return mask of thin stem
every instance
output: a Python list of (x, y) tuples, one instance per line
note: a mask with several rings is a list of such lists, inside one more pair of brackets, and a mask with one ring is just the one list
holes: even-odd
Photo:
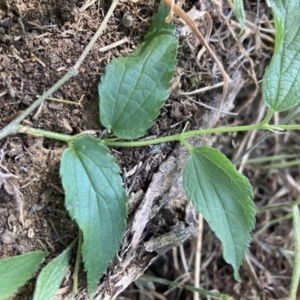
[(21, 114), (16, 118), (0, 131), (0, 140), (8, 135), (16, 132), (18, 127), (21, 122), (39, 106), (46, 98), (51, 97), (52, 94), (57, 90), (67, 81), (72, 77), (76, 75), (77, 73), (72, 67), (63, 77), (48, 90), (41, 96), (30, 106)]
[(21, 114), (15, 119), (0, 131), (0, 140), (8, 135), (16, 132), (19, 125), (26, 117), (30, 114), (47, 98), (51, 97), (54, 92), (56, 91), (66, 82), (72, 77), (78, 74), (78, 71), (83, 61), (84, 60), (96, 41), (103, 32), (106, 27), (108, 21), (117, 5), (120, 0), (113, 0), (111, 5), (105, 17), (96, 33), (94, 35), (91, 40), (82, 53), (74, 66), (56, 83), (48, 90), (41, 96), (29, 107)]
[(278, 203), (266, 206), (261, 207), (256, 209), (256, 212), (257, 214), (267, 212), (265, 211), (270, 211), (277, 210), (284, 207), (291, 207), (295, 205), (300, 205), (300, 199), (293, 202), (286, 202)]
[[(201, 213), (199, 213), (198, 216), (198, 221), (199, 225), (197, 239), (195, 257), (195, 261), (194, 280), (194, 287), (199, 289), (200, 287), (200, 282), (201, 262), (202, 243), (203, 239), (203, 217)], [(199, 293), (194, 291), (193, 295), (193, 299), (195, 300), (199, 300)]]
[(285, 168), (293, 166), (298, 166), (300, 162), (299, 158), (298, 160), (296, 160), (280, 163), (270, 163), (270, 165), (260, 167), (259, 169), (264, 170), (272, 169), (276, 169)]
[(224, 84), (224, 82), (221, 82), (210, 86), (208, 86), (195, 90), (194, 90), (190, 92), (181, 92), (181, 95), (186, 95), (184, 96), (192, 95), (205, 92), (206, 91), (218, 88), (218, 87), (222, 87)]
[(57, 98), (53, 98), (52, 97), (45, 99), (48, 100), (64, 104), (74, 105), (78, 106), (81, 104), (76, 102), (75, 102), (62, 99)]
[(57, 140), (63, 141), (68, 143), (75, 139), (78, 136), (74, 136), (63, 134), (57, 133), (49, 131), (38, 129), (33, 128), (25, 126), (20, 126), (18, 127), (20, 133), (24, 133), (35, 136), (41, 136)]
[[(230, 127), (226, 127), (203, 129), (190, 131), (168, 136), (150, 140), (130, 141), (119, 141), (114, 138), (112, 139), (104, 139), (100, 141), (107, 146), (122, 147), (140, 147), (169, 142), (173, 142), (177, 141), (182, 142), (191, 152), (192, 148), (184, 139), (190, 137), (199, 136), (208, 134), (219, 133), (224, 133), (245, 131), (256, 130), (300, 130), (300, 125), (280, 125), (258, 124), (250, 125)], [(63, 141), (68, 142), (68, 143), (76, 139), (78, 135), (74, 136), (56, 133), (39, 129), (35, 129), (30, 127), (24, 126), (19, 125), (17, 128), (19, 132), (27, 133), (34, 135), (38, 135)], [(90, 132), (84, 133), (84, 132), (79, 135), (90, 134)]]
[(272, 225), (273, 225), (282, 221), (291, 219), (293, 217), (292, 213), (289, 213), (284, 216), (285, 217), (279, 217), (281, 218), (274, 219), (266, 224), (259, 230), (253, 235), (256, 237), (258, 236), (263, 232), (269, 227)]
[(295, 238), (295, 264), (293, 272), (290, 290), (290, 295), (289, 299), (292, 300), (296, 300), (297, 296), (298, 287), (300, 278), (300, 223), (299, 210), (298, 205), (294, 205), (293, 208), (293, 223)]
[(222, 299), (222, 295), (218, 293), (213, 292), (202, 289), (196, 288), (192, 286), (186, 285), (176, 282), (163, 279), (147, 275), (143, 275), (137, 280), (142, 281), (144, 281), (149, 282), (149, 281), (163, 284), (172, 286), (173, 287), (183, 288), (190, 291), (199, 293), (200, 294), (212, 297), (216, 299)]
[(258, 124), (250, 125), (230, 127), (211, 128), (207, 129), (195, 130), (182, 133), (170, 136), (155, 139), (151, 140), (137, 141), (128, 142), (124, 141), (118, 141), (107, 139), (103, 139), (103, 143), (108, 146), (123, 147), (136, 147), (147, 146), (155, 144), (165, 143), (168, 142), (181, 141), (186, 138), (196, 136), (217, 133), (224, 133), (245, 131), (256, 130), (300, 130), (300, 125), (280, 125)]
[[(236, 164), (241, 161), (241, 160), (244, 156), (244, 155), (248, 154), (254, 150), (259, 144), (271, 134), (270, 130), (269, 132), (264, 133), (253, 145), (244, 151), (243, 152), (240, 156), (233, 161), (234, 164)], [(281, 120), (279, 125), (281, 125), (288, 124), (290, 121), (295, 119), (300, 116), (300, 103), (299, 103)]]
[(279, 130), (298, 130), (300, 129), (300, 125), (274, 125), (262, 124), (264, 128), (261, 129)]
[(270, 120), (274, 113), (274, 111), (270, 109), (269, 109), (267, 114), (265, 118), (262, 122), (262, 124), (267, 124)]
[(188, 150), (190, 154), (192, 153), (193, 149), (193, 147), (183, 138), (181, 139), (180, 140), (180, 141)]
[(111, 6), (110, 7), (107, 13), (99, 28), (92, 38), (89, 43), (84, 50), (78, 60), (74, 66), (75, 69), (79, 70), (79, 68), (82, 63), (93, 46), (97, 40), (103, 32), (106, 27), (107, 23), (116, 7), (119, 1), (120, 0), (112, 0)]
[(226, 96), (227, 91), (230, 78), (229, 77), (224, 68), (222, 64), (214, 52), (209, 45), (209, 44), (198, 29), (195, 23), (190, 16), (186, 13), (178, 6), (173, 4), (174, 3), (170, 0), (162, 0), (172, 9), (174, 9), (174, 12), (185, 21), (185, 22), (190, 28), (193, 32), (197, 38), (203, 45), (206, 49), (217, 65), (224, 79), (224, 83), (222, 96), (218, 109), (217, 115), (216, 115), (213, 127), (214, 127), (218, 119), (219, 113), (223, 102)]
[(79, 276), (78, 276), (80, 268), (81, 258), (81, 250), (83, 237), (82, 236), (82, 231), (79, 229), (78, 245), (77, 250), (75, 265), (74, 269), (73, 278), (73, 297), (78, 291), (78, 280)]

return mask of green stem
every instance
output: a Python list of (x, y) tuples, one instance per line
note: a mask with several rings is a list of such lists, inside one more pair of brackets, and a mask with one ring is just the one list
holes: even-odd
[(261, 123), (262, 124), (267, 124), (270, 120), (274, 113), (274, 111), (270, 109), (269, 109), (267, 114), (265, 118)]
[(191, 155), (191, 152), (192, 154), (193, 148), (183, 137), (180, 141), (188, 150)]
[(265, 166), (260, 167), (259, 169), (264, 170), (272, 169), (276, 169), (285, 168), (293, 166), (298, 166), (300, 164), (300, 160), (292, 160), (294, 161), (290, 161), (281, 163), (275, 163)]
[(289, 299), (292, 300), (296, 300), (297, 296), (298, 287), (300, 278), (300, 223), (299, 210), (298, 205), (294, 205), (293, 208), (293, 223), (295, 239), (295, 264), (293, 272), (290, 290), (290, 295)]
[(262, 124), (262, 126), (265, 127), (261, 129), (277, 130), (300, 130), (300, 125), (276, 125)]
[(300, 130), (300, 125), (280, 125), (258, 124), (250, 125), (230, 127), (225, 127), (215, 128), (196, 130), (186, 132), (170, 136), (150, 140), (138, 141), (133, 141), (129, 142), (123, 141), (118, 141), (107, 139), (103, 139), (103, 143), (108, 146), (121, 147), (137, 147), (146, 146), (168, 142), (181, 141), (186, 138), (196, 136), (217, 133), (224, 133), (245, 131), (256, 130)]
[(168, 285), (173, 287), (184, 288), (184, 289), (199, 293), (200, 294), (212, 297), (215, 299), (222, 299), (222, 294), (217, 293), (209, 291), (202, 289), (196, 288), (192, 286), (182, 284), (177, 282), (166, 280), (161, 278), (157, 278), (152, 276), (147, 275), (143, 275), (137, 280), (142, 281), (144, 281), (149, 282), (149, 281), (163, 284)]
[[(245, 131), (256, 130), (300, 130), (300, 125), (280, 125), (258, 124), (250, 125), (230, 127), (225, 127), (215, 128), (196, 130), (185, 132), (173, 135), (150, 140), (130, 141), (117, 141), (115, 138), (111, 139), (104, 139), (100, 141), (107, 146), (120, 147), (137, 147), (148, 146), (161, 143), (172, 142), (178, 141), (183, 143), (190, 150), (192, 149), (191, 146), (187, 146), (187, 143), (182, 141), (189, 137), (199, 136), (204, 135), (216, 133), (224, 133)], [(22, 132), (35, 135), (39, 135), (50, 138), (63, 141), (70, 143), (78, 137), (78, 135), (74, 136), (56, 133), (39, 129), (35, 129), (30, 127), (24, 126), (19, 125), (17, 128), (19, 132)], [(87, 134), (84, 132), (79, 135), (90, 134), (90, 130)]]
[(289, 219), (293, 218), (293, 214), (291, 213), (289, 213), (284, 216), (276, 219), (274, 219), (266, 224), (258, 231), (253, 235), (256, 237), (258, 236), (263, 232), (269, 227), (270, 227), (270, 226), (285, 220), (289, 220)]
[(75, 139), (78, 136), (74, 136), (63, 134), (53, 132), (40, 129), (37, 129), (25, 126), (19, 126), (18, 129), (19, 132), (24, 133), (35, 136), (41, 136), (57, 140), (63, 141), (68, 143)]
[(51, 97), (52, 94), (61, 87), (64, 83), (77, 74), (77, 72), (75, 69), (71, 68), (63, 77), (48, 90), (41, 96), (29, 107), (21, 114), (16, 118), (0, 131), (0, 140), (8, 135), (17, 131), (17, 128), (21, 122), (39, 106), (46, 98)]
[(94, 45), (97, 40), (103, 32), (106, 27), (106, 26), (116, 7), (119, 2), (119, 0), (112, 0), (111, 5), (102, 22), (99, 28), (92, 38), (89, 43), (84, 50), (78, 60), (74, 66), (75, 69), (79, 70), (80, 67), (82, 63)]
[(265, 211), (270, 211), (277, 210), (284, 207), (293, 207), (295, 205), (300, 205), (300, 199), (292, 202), (286, 202), (278, 203), (261, 207), (256, 209), (256, 212), (257, 214), (267, 212)]
[(80, 229), (79, 232), (78, 245), (77, 250), (76, 259), (73, 276), (73, 297), (78, 291), (78, 284), (79, 272), (81, 260), (81, 250), (83, 237), (82, 236), (82, 232)]
[(48, 100), (64, 104), (66, 104), (80, 106), (80, 103), (75, 102), (62, 99), (57, 98), (53, 98), (50, 97), (45, 100)]

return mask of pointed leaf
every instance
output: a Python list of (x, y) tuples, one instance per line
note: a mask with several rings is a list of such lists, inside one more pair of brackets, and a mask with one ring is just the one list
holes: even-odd
[(272, 5), (274, 17), (276, 34), (275, 39), (275, 50), (270, 64), (266, 69), (263, 80), (263, 98), (267, 106), (271, 108), (274, 111), (284, 111), (300, 102), (300, 45), (300, 17), (299, 0), (272, 0)]
[(183, 175), (183, 184), (187, 197), (192, 203), (197, 212), (201, 212), (211, 228), (222, 242), (224, 249), (224, 259), (233, 266), (235, 279), (239, 280), (238, 270), (241, 264), (248, 246), (250, 238), (250, 233), (254, 227), (255, 217), (255, 213), (251, 186), (247, 178), (240, 174), (226, 157), (218, 150), (205, 146), (194, 148), (190, 159), (186, 163)]
[(43, 268), (38, 277), (34, 294), (34, 300), (46, 299), (50, 300), (55, 299), (56, 294), (66, 273), (68, 266), (72, 248), (75, 241), (70, 244), (70, 245), (67, 249), (62, 252), (59, 256), (54, 259)]
[(22, 286), (32, 277), (34, 272), (36, 272), (43, 260), (47, 256), (47, 252), (37, 251), (17, 256), (6, 258), (0, 260), (0, 299), (6, 299), (16, 292), (18, 288)]
[(169, 10), (165, 4), (161, 4), (158, 13), (154, 18), (148, 32), (136, 51), (127, 57), (121, 57), (112, 61), (107, 67), (104, 75), (99, 86), (100, 104), (100, 119), (102, 124), (113, 132), (117, 137), (127, 139), (134, 139), (143, 136), (145, 132), (153, 123), (169, 94), (168, 89), (170, 88), (176, 62), (176, 55), (178, 44), (178, 40), (175, 34), (175, 28), (173, 24), (164, 22)]
[(125, 229), (127, 212), (126, 203), (126, 195), (122, 185), (122, 181), (117, 164), (107, 148), (96, 139), (88, 136), (83, 136), (75, 140), (71, 148), (67, 149), (63, 154), (60, 172), (66, 196), (65, 203), (71, 217), (75, 219), (83, 233), (83, 240), (82, 253), (85, 267), (87, 274), (89, 295), (93, 293), (102, 274), (106, 269), (109, 263), (113, 258), (117, 250)]

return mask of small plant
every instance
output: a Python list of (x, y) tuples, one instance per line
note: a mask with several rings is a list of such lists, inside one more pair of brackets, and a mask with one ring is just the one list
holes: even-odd
[[(285, 130), (300, 129), (299, 125), (268, 125), (274, 112), (287, 110), (300, 102), (298, 93), (300, 86), (300, 52), (297, 47), (300, 43), (300, 13), (298, 1), (277, 1), (272, 2), (276, 29), (276, 44), (273, 59), (265, 74), (263, 84), (263, 98), (270, 111), (261, 124), (199, 130), (195, 130), (161, 138), (143, 141), (131, 141), (143, 136), (153, 124), (167, 98), (176, 63), (178, 41), (173, 24), (164, 22), (169, 10), (165, 4), (161, 5), (143, 41), (135, 52), (129, 56), (116, 59), (108, 65), (99, 85), (100, 107), (100, 120), (113, 136), (99, 139), (87, 135), (69, 136), (20, 126), (20, 130), (25, 131), (29, 134), (37, 134), (67, 142), (69, 146), (63, 153), (60, 170), (62, 181), (66, 196), (65, 205), (70, 215), (79, 226), (83, 240), (81, 251), (87, 276), (89, 295), (93, 295), (101, 276), (117, 251), (126, 227), (127, 210), (126, 206), (127, 196), (123, 188), (119, 168), (108, 147), (138, 147), (173, 141), (177, 141), (185, 145), (190, 155), (183, 172), (183, 185), (187, 197), (197, 212), (201, 212), (211, 228), (223, 244), (224, 258), (233, 267), (235, 280), (239, 280), (239, 269), (244, 258), (255, 222), (255, 209), (251, 186), (249, 182), (220, 151), (205, 145), (193, 148), (186, 139), (193, 136), (222, 132), (246, 131), (255, 129), (280, 131)], [(63, 253), (43, 269), (38, 279), (34, 299), (45, 299), (45, 290), (49, 299), (53, 299), (66, 270), (73, 242)], [(18, 260), (17, 265), (26, 266), (23, 261), (31, 265), (13, 287), (4, 291), (0, 286), (0, 298), (6, 298), (29, 279), (46, 254), (38, 252), (0, 261), (0, 283), (9, 282), (8, 264)], [(29, 257), (35, 257), (35, 263), (30, 263)], [(48, 280), (58, 272), (55, 281)]]

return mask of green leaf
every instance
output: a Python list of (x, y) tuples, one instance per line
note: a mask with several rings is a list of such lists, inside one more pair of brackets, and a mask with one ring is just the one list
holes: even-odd
[(221, 241), (224, 247), (223, 254), (226, 261), (233, 266), (235, 279), (239, 281), (239, 275), (238, 271), (248, 247), (250, 236), (250, 232), (253, 230), (255, 221), (255, 212), (251, 185), (246, 177), (239, 173), (228, 159), (218, 150), (205, 146), (194, 148), (191, 155), (184, 168), (183, 179), (184, 189), (188, 198), (192, 203), (197, 212), (201, 212), (208, 223), (210, 227)]
[(72, 248), (76, 240), (71, 243), (69, 247), (65, 250), (57, 257), (47, 264), (47, 266), (43, 268), (38, 277), (34, 294), (34, 300), (46, 299), (49, 300), (55, 299), (56, 294), (64, 277), (67, 270)]
[(241, 28), (240, 32), (242, 33), (244, 29), (245, 23), (245, 14), (244, 9), (243, 0), (233, 0), (234, 10), (235, 13), (237, 17), (240, 24)]
[(63, 153), (60, 172), (66, 196), (65, 203), (71, 217), (75, 219), (83, 233), (84, 242), (82, 248), (82, 252), (85, 268), (87, 272), (88, 286), (90, 296), (94, 291), (102, 274), (106, 269), (108, 264), (113, 258), (117, 250), (125, 229), (127, 212), (126, 203), (126, 195), (122, 185), (122, 181), (119, 170), (114, 158), (109, 152), (108, 148), (92, 137), (82, 136), (75, 140), (72, 146)]
[(47, 252), (37, 251), (17, 256), (15, 256), (3, 259), (0, 260), (0, 299), (6, 299), (10, 297), (18, 288), (22, 286), (32, 277), (34, 272), (36, 272), (43, 260), (47, 256)]
[(299, 0), (272, 0), (272, 6), (274, 18), (276, 34), (275, 39), (275, 50), (270, 64), (266, 69), (263, 80), (263, 98), (267, 106), (271, 108), (274, 111), (283, 111), (288, 109), (300, 102), (300, 26), (300, 17)]
[(154, 18), (148, 32), (143, 41), (135, 51), (127, 57), (121, 57), (112, 61), (107, 67), (99, 85), (100, 105), (100, 119), (102, 124), (113, 132), (117, 137), (127, 139), (134, 139), (143, 136), (148, 128), (154, 123), (154, 119), (158, 116), (160, 108), (162, 107), (169, 95), (168, 89), (170, 88), (176, 62), (176, 56), (178, 44), (178, 40), (175, 34), (175, 28), (173, 24), (164, 22), (168, 12), (168, 8), (165, 4), (161, 4), (158, 13)]

